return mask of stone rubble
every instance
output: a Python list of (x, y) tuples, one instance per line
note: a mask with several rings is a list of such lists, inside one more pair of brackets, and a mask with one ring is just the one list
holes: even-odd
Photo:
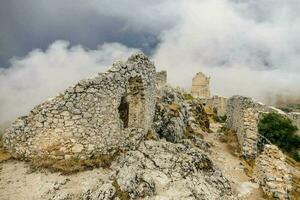
[(256, 159), (256, 163), (253, 176), (255, 179), (261, 186), (265, 194), (274, 199), (286, 200), (290, 199), (290, 194), (292, 187), (291, 175), (288, 167), (285, 161), (285, 157), (281, 151), (274, 145), (266, 145), (261, 155)]

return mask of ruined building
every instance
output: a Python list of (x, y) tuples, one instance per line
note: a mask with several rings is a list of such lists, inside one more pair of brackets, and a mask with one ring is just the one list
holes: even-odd
[(210, 77), (208, 77), (204, 74), (202, 72), (198, 72), (194, 78), (193, 77), (192, 84), (192, 88), (191, 92), (194, 97), (207, 98), (211, 97), (210, 96), (210, 88), (209, 84), (210, 80)]
[(70, 87), (57, 96), (33, 108), (28, 115), (17, 119), (4, 135), (4, 146), (16, 157), (24, 159), (38, 157), (49, 157), (53, 159), (68, 159), (74, 157), (83, 159), (94, 156), (113, 153), (121, 149), (133, 148), (140, 142), (151, 126), (153, 118), (155, 105), (155, 78), (156, 74), (154, 64), (148, 60), (148, 58), (141, 54), (137, 54), (130, 57), (127, 62), (121, 62), (115, 63), (106, 73), (100, 73), (94, 77), (88, 79), (82, 80), (74, 86)]

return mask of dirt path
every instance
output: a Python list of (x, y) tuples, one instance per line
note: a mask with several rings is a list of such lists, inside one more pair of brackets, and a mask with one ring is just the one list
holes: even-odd
[(222, 143), (219, 138), (220, 134), (218, 131), (222, 125), (218, 123), (212, 123), (211, 126), (212, 133), (206, 133), (204, 136), (204, 140), (213, 144), (211, 149), (212, 153), (211, 153), (210, 157), (213, 161), (222, 171), (225, 177), (230, 181), (232, 186), (234, 190), (238, 195), (241, 199), (250, 200), (259, 200), (264, 199), (262, 191), (256, 183), (251, 182), (251, 178), (247, 176), (244, 171), (244, 167), (242, 163), (240, 158), (232, 153), (232, 151), (227, 143)]

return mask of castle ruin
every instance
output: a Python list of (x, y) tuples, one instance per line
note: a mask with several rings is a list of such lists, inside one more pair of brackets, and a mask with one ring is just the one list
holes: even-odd
[(14, 157), (25, 159), (29, 159), (37, 157), (48, 157), (54, 159), (67, 159), (75, 157), (82, 159), (88, 158), (99, 155), (111, 154), (121, 149), (133, 148), (140, 142), (151, 127), (154, 113), (155, 103), (155, 82), (156, 74), (154, 64), (147, 57), (142, 54), (138, 54), (130, 57), (127, 62), (116, 62), (106, 73), (100, 73), (94, 77), (82, 80), (74, 86), (70, 87), (55, 97), (33, 108), (27, 116), (18, 118), (6, 132), (4, 135), (4, 145)]
[(210, 77), (208, 77), (204, 74), (202, 72), (198, 72), (195, 76), (192, 81), (192, 88), (191, 92), (192, 96), (196, 97), (205, 98), (209, 98), (210, 96), (210, 87), (209, 85), (210, 81)]

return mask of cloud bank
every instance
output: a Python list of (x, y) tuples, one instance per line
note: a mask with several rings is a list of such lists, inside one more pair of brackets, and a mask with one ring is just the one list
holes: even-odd
[(124, 60), (132, 53), (140, 49), (148, 54), (155, 62), (158, 69), (166, 69), (168, 73), (168, 79), (171, 84), (189, 89), (193, 75), (200, 70), (211, 76), (212, 93), (227, 96), (239, 94), (253, 97), (258, 100), (269, 103), (274, 103), (277, 94), (300, 97), (300, 16), (299, 12), (300, 6), (298, 0), (260, 0), (256, 1), (240, 0), (194, 0), (184, 1), (178, 0), (148, 1), (144, 0), (76, 1), (67, 0), (39, 1), (35, 0), (21, 1), (12, 0), (0, 5), (0, 24), (3, 29), (0, 34), (0, 59), (16, 55), (21, 57), (12, 59), (6, 69), (0, 68), (0, 122), (11, 120), (17, 116), (25, 114), (35, 105), (62, 90), (80, 79), (102, 71), (114, 61), (119, 59)]
[(84, 49), (82, 46), (70, 46), (68, 42), (64, 41), (56, 41), (55, 43), (51, 44), (46, 51), (36, 50), (29, 53), (26, 57), (12, 60), (9, 68), (0, 70), (0, 124), (4, 122), (9, 121), (20, 115), (24, 115), (36, 105), (50, 97), (55, 96), (59, 92), (71, 85), (77, 82), (81, 79), (89, 77), (99, 72), (104, 71), (115, 61), (124, 60), (133, 53), (135, 53), (139, 50), (129, 48), (123, 45), (116, 43), (105, 44), (99, 47), (95, 50)]
[(169, 73), (170, 82), (174, 84), (179, 84), (187, 88), (191, 83), (191, 79), (194, 74), (199, 71), (203, 71), (211, 76), (213, 93), (229, 96), (236, 94), (251, 96), (259, 100), (264, 101), (273, 97), (277, 94), (290, 95), (288, 94), (300, 95), (300, 39), (298, 36), (300, 33), (300, 17), (297, 11), (299, 8), (299, 3), (292, 0), (285, 1), (275, 0), (246, 1), (240, 0), (230, 1), (228, 0), (189, 0), (183, 4), (182, 14), (183, 18), (181, 23), (174, 28), (165, 32), (162, 36), (159, 46), (155, 53), (154, 58), (158, 65), (167, 69)]

